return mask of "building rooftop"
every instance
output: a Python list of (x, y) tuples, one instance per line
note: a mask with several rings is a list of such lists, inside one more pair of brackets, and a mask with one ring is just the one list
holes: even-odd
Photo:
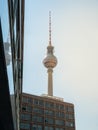
[(40, 96), (47, 98), (49, 98), (50, 100), (50, 98), (61, 101), (64, 101), (64, 99), (60, 97), (52, 96), (51, 96), (47, 94), (43, 94)]

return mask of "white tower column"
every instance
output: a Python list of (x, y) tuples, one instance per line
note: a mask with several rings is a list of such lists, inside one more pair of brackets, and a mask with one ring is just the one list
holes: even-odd
[(49, 96), (53, 96), (53, 79), (52, 75), (53, 69), (51, 68), (49, 68), (47, 72), (48, 72), (48, 94)]
[(57, 59), (54, 55), (53, 53), (54, 51), (53, 52), (54, 47), (52, 46), (51, 39), (51, 12), (49, 12), (49, 44), (47, 48), (47, 55), (45, 59), (43, 61), (44, 66), (47, 68), (48, 76), (48, 94), (49, 96), (53, 96), (53, 81), (52, 76), (53, 68), (56, 67), (57, 63)]

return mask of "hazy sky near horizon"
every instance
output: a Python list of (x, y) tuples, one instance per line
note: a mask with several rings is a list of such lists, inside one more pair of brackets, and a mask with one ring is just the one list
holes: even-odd
[[(47, 51), (46, 47), (48, 46), (48, 42), (49, 36), (48, 38), (49, 18), (49, 11), (51, 11), (52, 18), (52, 43), (54, 47), (54, 54), (58, 60), (58, 65), (54, 69), (53, 78), (54, 96), (56, 96), (64, 98), (64, 101), (73, 103), (75, 106), (76, 130), (98, 130), (98, 0), (46, 0), (48, 1), (42, 0), (25, 0), (25, 21), (24, 50), (24, 72), (23, 87), (23, 91), (32, 94), (39, 95), (47, 93), (47, 70), (42, 63)], [(8, 68), (10, 74), (10, 65)], [(1, 19), (5, 16), (2, 14)]]

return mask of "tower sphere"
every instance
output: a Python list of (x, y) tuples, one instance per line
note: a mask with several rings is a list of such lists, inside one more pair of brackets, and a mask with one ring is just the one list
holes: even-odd
[(57, 64), (57, 59), (53, 54), (53, 46), (48, 46), (47, 49), (48, 50), (46, 58), (43, 60), (43, 63), (46, 68), (54, 68)]

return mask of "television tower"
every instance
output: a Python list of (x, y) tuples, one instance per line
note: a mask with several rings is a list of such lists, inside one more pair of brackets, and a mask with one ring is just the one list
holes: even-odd
[(49, 10), (49, 45), (47, 47), (47, 55), (45, 59), (43, 61), (44, 66), (47, 68), (48, 78), (48, 96), (53, 96), (53, 78), (52, 77), (53, 69), (57, 64), (57, 59), (54, 55), (53, 53), (54, 47), (52, 46), (51, 39), (51, 13)]

